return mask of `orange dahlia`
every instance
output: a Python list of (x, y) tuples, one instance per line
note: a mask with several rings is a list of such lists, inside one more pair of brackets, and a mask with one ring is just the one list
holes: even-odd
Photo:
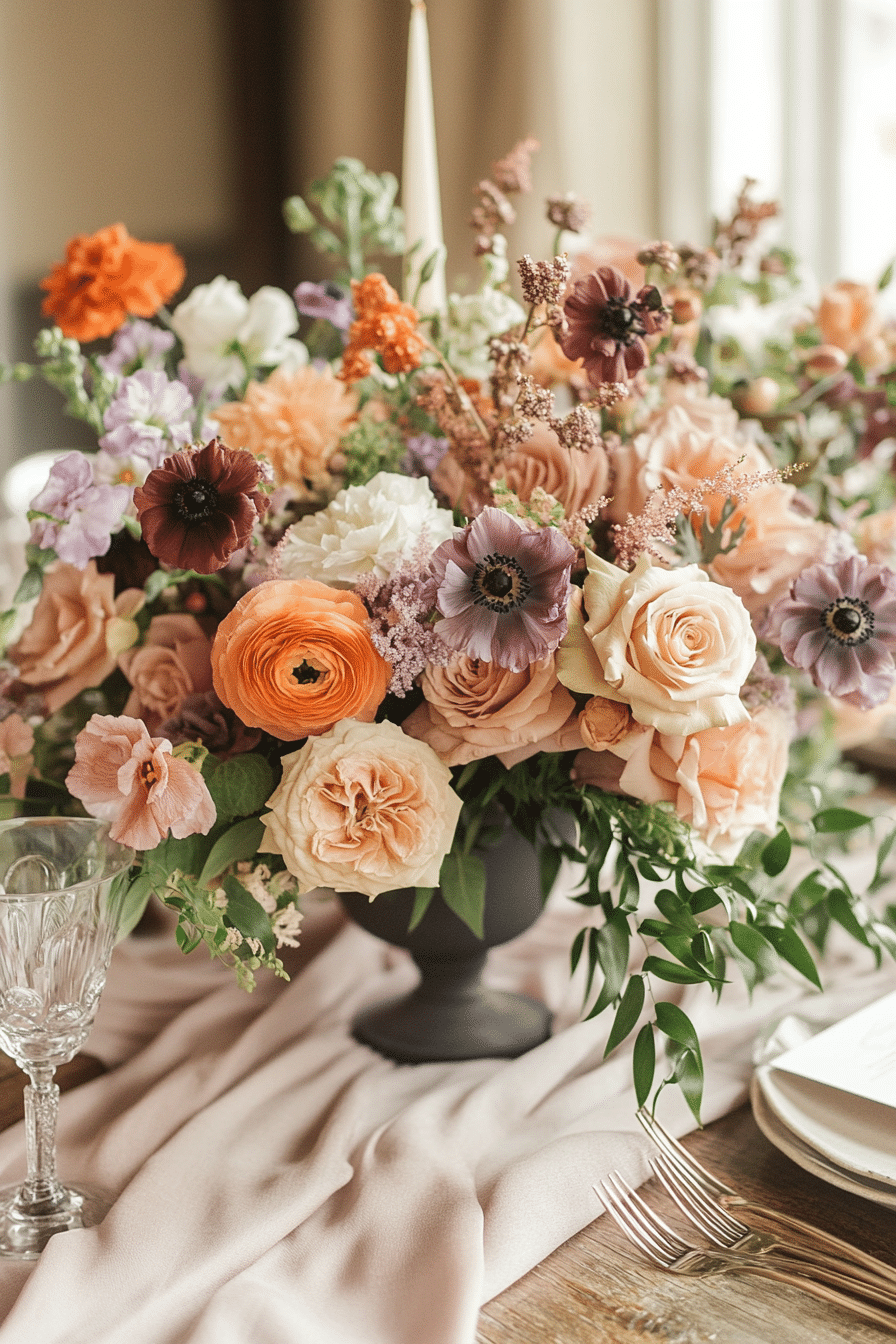
[(53, 318), (66, 336), (87, 342), (110, 335), (119, 328), (128, 316), (150, 317), (178, 291), (185, 277), (184, 261), (169, 244), (144, 243), (131, 237), (123, 224), (114, 224), (92, 235), (77, 235), (67, 243), (65, 261), (57, 264), (40, 284), (48, 293), (42, 304), (43, 314)]

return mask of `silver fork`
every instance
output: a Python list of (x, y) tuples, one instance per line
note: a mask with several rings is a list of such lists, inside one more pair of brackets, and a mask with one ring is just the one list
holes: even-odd
[(792, 1286), (827, 1303), (838, 1306), (887, 1329), (891, 1336), (896, 1326), (896, 1313), (882, 1310), (815, 1280), (803, 1277), (796, 1268), (784, 1269), (769, 1263), (768, 1257), (729, 1250), (701, 1250), (686, 1242), (665, 1223), (624, 1180), (619, 1173), (615, 1172), (594, 1186), (606, 1209), (629, 1239), (653, 1262), (668, 1271), (688, 1277), (701, 1278), (725, 1274), (744, 1274), (767, 1279)]
[[(852, 1265), (859, 1266), (879, 1280), (883, 1280), (890, 1286), (896, 1285), (896, 1269), (875, 1257), (810, 1223), (764, 1206), (740, 1194), (705, 1168), (643, 1108), (638, 1110), (637, 1117), (643, 1127), (659, 1148), (673, 1169), (689, 1176), (708, 1198), (726, 1209), (736, 1208), (756, 1214), (761, 1220), (785, 1232), (768, 1233), (749, 1229), (757, 1239), (764, 1237), (766, 1248), (785, 1249), (792, 1254), (800, 1251), (800, 1238), (820, 1247)], [(752, 1249), (760, 1249), (757, 1241)]]
[[(884, 1280), (859, 1266), (847, 1265), (842, 1258), (831, 1256), (811, 1246), (785, 1242), (773, 1235), (755, 1232), (706, 1196), (689, 1175), (674, 1169), (665, 1157), (649, 1160), (652, 1170), (681, 1211), (708, 1239), (718, 1246), (747, 1254), (763, 1254), (767, 1263), (790, 1269), (851, 1292), (857, 1292), (880, 1305), (896, 1310), (896, 1291)], [(784, 1250), (785, 1254), (766, 1254), (775, 1250)]]

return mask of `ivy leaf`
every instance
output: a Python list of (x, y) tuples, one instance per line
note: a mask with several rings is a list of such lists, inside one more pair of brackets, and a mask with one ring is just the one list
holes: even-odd
[(636, 1039), (633, 1054), (633, 1078), (637, 1104), (639, 1108), (645, 1105), (652, 1088), (656, 1065), (655, 1044), (652, 1025), (648, 1023), (642, 1027)]
[(813, 825), (818, 833), (841, 833), (857, 829), (872, 822), (872, 817), (850, 809), (838, 807), (830, 807), (817, 812), (812, 819)]
[(782, 828), (778, 834), (765, 845), (760, 856), (762, 867), (767, 875), (773, 877), (781, 873), (786, 867), (791, 857), (792, 845), (791, 838), (786, 828)]
[(257, 853), (264, 830), (264, 824), (257, 817), (249, 817), (229, 828), (215, 842), (204, 864), (198, 880), (200, 886), (206, 886), (215, 878), (233, 863), (253, 858)]
[(486, 885), (485, 869), (481, 859), (473, 853), (465, 854), (452, 849), (444, 858), (440, 871), (439, 884), (446, 904), (471, 930), (480, 940), (484, 935), (483, 925)]
[(617, 1010), (604, 1053), (606, 1058), (629, 1034), (636, 1024), (642, 1010), (645, 998), (645, 985), (642, 975), (635, 975), (630, 978)]

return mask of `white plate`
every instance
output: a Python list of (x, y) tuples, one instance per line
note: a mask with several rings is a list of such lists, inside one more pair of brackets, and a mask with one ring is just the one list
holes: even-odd
[(771, 1063), (783, 1052), (865, 1005), (859, 999), (881, 997), (880, 989), (866, 983), (858, 992), (853, 985), (841, 993), (819, 996), (806, 1001), (759, 1037), (754, 1054), (756, 1069), (751, 1091), (757, 1123), (770, 1141), (805, 1168), (840, 1187), (896, 1207), (896, 1113), (890, 1108), (773, 1068)]
[(753, 1079), (751, 1087), (751, 1099), (754, 1117), (758, 1127), (772, 1144), (798, 1165), (811, 1174), (838, 1188), (896, 1210), (896, 1190), (891, 1185), (848, 1171), (827, 1159), (800, 1139), (781, 1122), (764, 1098), (757, 1074)]

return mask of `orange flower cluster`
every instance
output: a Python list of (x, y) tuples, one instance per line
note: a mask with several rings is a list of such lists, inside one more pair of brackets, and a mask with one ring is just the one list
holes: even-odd
[(181, 286), (185, 277), (184, 262), (171, 245), (142, 242), (131, 237), (123, 224), (114, 224), (92, 235), (77, 235), (67, 244), (65, 261), (57, 264), (40, 285), (48, 293), (42, 304), (43, 314), (53, 318), (66, 336), (85, 342), (108, 336), (118, 329), (129, 315), (151, 317)]
[(410, 372), (420, 366), (426, 342), (417, 330), (418, 315), (414, 307), (401, 301), (395, 291), (382, 274), (373, 273), (361, 281), (352, 281), (353, 298), (357, 316), (350, 329), (348, 343), (344, 351), (340, 378), (349, 385), (367, 376), (373, 365), (366, 351), (373, 350), (382, 356), (384, 367), (390, 373)]

